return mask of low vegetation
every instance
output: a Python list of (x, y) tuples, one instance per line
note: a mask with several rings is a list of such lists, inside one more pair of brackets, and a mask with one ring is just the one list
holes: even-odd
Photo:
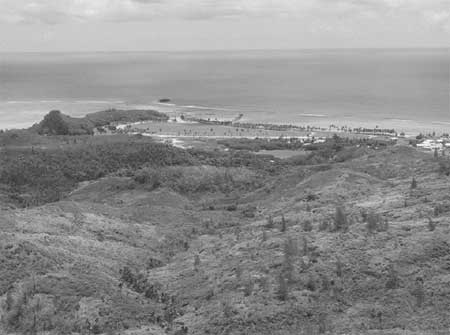
[(96, 128), (103, 130), (100, 128), (116, 123), (131, 123), (143, 121), (167, 121), (169, 116), (153, 110), (119, 110), (113, 109), (104, 111), (88, 114), (82, 118), (75, 118), (66, 115), (57, 110), (54, 110), (47, 114), (41, 122), (33, 126), (31, 130), (43, 135), (93, 135)]
[(3, 150), (0, 160), (0, 184), (4, 185), (10, 198), (22, 206), (38, 205), (43, 203), (57, 201), (76, 187), (77, 183), (90, 180), (95, 180), (122, 169), (136, 170), (144, 166), (188, 165), (196, 163), (195, 157), (182, 150), (143, 138), (116, 137), (105, 140), (101, 138), (93, 138), (89, 141), (60, 148), (15, 148)]
[[(433, 335), (450, 328), (448, 274), (450, 199), (448, 195), (450, 181), (441, 167), (441, 160), (408, 147), (349, 141), (336, 137), (325, 142), (308, 145), (308, 154), (300, 158), (281, 160), (268, 155), (255, 155), (249, 148), (235, 147), (228, 151), (197, 149), (184, 150), (140, 136), (41, 135), (18, 131), (0, 134), (0, 203), (4, 209), (0, 213), (0, 334), (124, 334), (131, 335), (230, 334), (280, 335), (291, 334), (378, 334)], [(29, 208), (10, 208), (19, 205)]]
[(236, 150), (244, 150), (256, 152), (263, 150), (295, 150), (303, 148), (303, 143), (298, 139), (290, 139), (286, 138), (274, 139), (267, 139), (263, 138), (255, 139), (247, 139), (226, 139), (218, 141), (219, 144), (231, 149)]
[(446, 157), (440, 157), (439, 159), (438, 157), (439, 167), (439, 172), (447, 176), (450, 176), (450, 158)]
[(152, 191), (158, 188), (166, 187), (182, 194), (211, 193), (220, 192), (225, 193), (229, 193), (233, 191), (242, 191), (255, 189), (263, 186), (257, 174), (245, 168), (220, 168), (212, 166), (206, 166), (183, 167), (151, 167), (139, 170), (134, 173), (134, 180), (139, 184), (144, 185), (146, 190)]

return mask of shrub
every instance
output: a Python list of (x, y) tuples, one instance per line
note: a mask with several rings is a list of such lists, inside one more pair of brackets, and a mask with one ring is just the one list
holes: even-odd
[(235, 269), (235, 272), (236, 278), (239, 282), (241, 280), (243, 271), (241, 266), (239, 265), (237, 265)]
[(292, 270), (293, 268), (293, 260), (295, 256), (297, 253), (297, 247), (295, 243), (291, 238), (287, 238), (284, 244), (284, 264), (287, 269)]
[(294, 248), (295, 248), (293, 244), (292, 240), (288, 239), (285, 243), (284, 248), (284, 258), (282, 270), (282, 274), (284, 279), (289, 283), (293, 282), (294, 261), (293, 258), (295, 253)]
[(330, 228), (330, 223), (326, 220), (322, 220), (319, 224), (318, 228), (319, 232), (326, 231), (328, 231)]
[(330, 287), (331, 284), (329, 279), (327, 275), (326, 274), (322, 274), (320, 278), (321, 278), (321, 287), (322, 291), (327, 292), (329, 291)]
[(379, 225), (381, 221), (381, 219), (380, 215), (373, 212), (370, 212), (367, 218), (366, 227), (369, 233), (373, 233), (377, 231), (378, 231)]
[(305, 284), (305, 288), (310, 291), (312, 291), (312, 292), (316, 290), (316, 281), (314, 277), (310, 274), (309, 273), (308, 278)]
[(267, 236), (267, 232), (264, 230), (262, 234), (262, 240), (263, 242), (267, 241), (268, 237)]
[(415, 178), (414, 176), (411, 182), (411, 189), (416, 189), (417, 187), (417, 182)]
[(160, 171), (156, 170), (140, 170), (139, 172), (138, 170), (134, 176), (134, 179), (137, 183), (142, 184), (146, 184), (148, 189), (151, 190), (155, 189), (161, 186), (161, 184), (162, 180)]
[(441, 210), (440, 206), (435, 206), (433, 209), (433, 213), (435, 217), (439, 216), (441, 214)]
[(195, 271), (199, 271), (199, 268), (201, 263), (199, 255), (195, 255), (194, 262), (194, 269)]
[(285, 279), (281, 273), (278, 277), (278, 281), (277, 298), (282, 301), (286, 301), (288, 298), (288, 285)]
[(226, 301), (222, 301), (221, 304), (223, 315), (226, 319), (227, 319), (231, 318), (234, 314), (234, 312), (233, 308), (231, 304), (227, 299)]
[(441, 157), (439, 160), (439, 171), (442, 175), (443, 174), (447, 176), (450, 176), (450, 159)]
[(318, 321), (318, 332), (319, 334), (323, 334), (327, 332), (328, 327), (327, 326), (327, 316), (325, 313), (321, 313), (319, 316)]
[(301, 227), (302, 225), (302, 230), (305, 232), (311, 232), (313, 230), (313, 226), (310, 220), (306, 220), (302, 222)]
[(159, 301), (163, 303), (166, 303), (174, 299), (170, 296), (162, 291), (162, 285), (158, 283), (153, 283), (149, 282), (144, 272), (135, 272), (126, 266), (119, 271), (120, 277), (121, 282), (127, 285), (131, 289), (139, 294), (143, 294), (146, 298)]
[(242, 212), (243, 216), (247, 218), (254, 218), (256, 216), (257, 208), (256, 206), (249, 205), (245, 207)]
[(233, 205), (228, 205), (226, 208), (227, 211), (236, 211), (237, 209), (237, 205), (235, 204), (231, 204)]
[(153, 258), (149, 258), (149, 260), (147, 262), (147, 269), (152, 269), (160, 267), (162, 267), (164, 264), (161, 260)]
[(341, 276), (342, 278), (343, 272), (343, 266), (342, 262), (339, 257), (336, 262), (336, 276), (340, 278)]
[(430, 218), (428, 218), (428, 224), (427, 226), (429, 231), (434, 231), (436, 228), (436, 223)]
[(129, 267), (126, 266), (120, 270), (119, 271), (121, 281), (130, 285), (132, 285), (135, 279), (133, 273)]
[(265, 226), (265, 227), (269, 229), (274, 228), (275, 224), (272, 216), (270, 215), (266, 220), (267, 222)]
[(342, 206), (337, 206), (339, 207), (336, 207), (334, 219), (334, 229), (337, 231), (344, 231), (348, 229), (348, 219), (344, 209)]
[(385, 285), (386, 289), (395, 289), (399, 287), (400, 285), (400, 280), (399, 280), (397, 272), (393, 264), (391, 264), (388, 269), (387, 280)]
[(311, 193), (307, 195), (306, 200), (308, 202), (314, 201), (319, 199), (319, 196), (315, 194), (311, 194)]
[(382, 232), (385, 232), (389, 230), (389, 223), (388, 219), (385, 218), (383, 222), (380, 222), (379, 227), (378, 225), (378, 230)]
[(283, 214), (282, 216), (281, 221), (281, 226), (280, 230), (281, 232), (285, 232), (287, 228), (287, 223), (285, 218)]
[(254, 287), (254, 282), (250, 279), (248, 280), (247, 280), (244, 286), (244, 295), (247, 297), (252, 295)]
[(302, 238), (302, 251), (304, 256), (308, 256), (309, 254), (309, 247), (307, 238), (304, 235)]
[(423, 279), (419, 277), (419, 278), (416, 279), (415, 286), (412, 292), (412, 294), (416, 299), (416, 304), (419, 308), (422, 307), (423, 304), (425, 300), (425, 292), (423, 283)]
[(371, 233), (373, 233), (377, 231), (387, 231), (388, 227), (388, 222), (385, 218), (384, 220), (381, 215), (371, 211), (365, 216), (366, 218), (366, 226), (367, 230)]

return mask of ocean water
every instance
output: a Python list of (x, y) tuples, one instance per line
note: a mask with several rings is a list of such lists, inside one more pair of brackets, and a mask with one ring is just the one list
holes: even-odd
[[(0, 54), (0, 128), (26, 127), (38, 121), (51, 109), (58, 109), (65, 113), (76, 116), (108, 108), (155, 108), (165, 112), (191, 113), (209, 117), (234, 117), (243, 112), (244, 120), (257, 122), (286, 123), (327, 126), (331, 124), (341, 125), (391, 128), (409, 132), (450, 130), (450, 51), (446, 49), (422, 49), (418, 50), (319, 50), (212, 52), (176, 52), (40, 54)], [(171, 104), (161, 105), (156, 103), (159, 98), (171, 98)]]

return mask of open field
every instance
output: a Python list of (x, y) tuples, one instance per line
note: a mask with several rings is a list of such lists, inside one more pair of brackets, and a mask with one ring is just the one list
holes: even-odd
[(127, 131), (141, 131), (156, 137), (174, 137), (182, 139), (185, 138), (214, 138), (218, 139), (227, 138), (271, 138), (275, 139), (280, 137), (293, 138), (305, 138), (313, 136), (317, 138), (330, 137), (335, 133), (350, 138), (358, 138), (367, 137), (367, 135), (354, 134), (350, 133), (323, 131), (309, 131), (292, 128), (288, 130), (273, 130), (257, 128), (247, 128), (234, 126), (216, 125), (210, 125), (198, 123), (158, 122), (145, 122), (143, 123), (130, 125)]

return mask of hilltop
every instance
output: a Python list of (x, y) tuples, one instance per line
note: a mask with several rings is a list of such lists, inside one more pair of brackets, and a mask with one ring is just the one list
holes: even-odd
[(57, 110), (54, 110), (48, 113), (41, 122), (33, 126), (31, 130), (35, 131), (42, 135), (92, 135), (95, 129), (110, 125), (114, 123), (131, 123), (143, 121), (167, 121), (169, 117), (164, 114), (153, 110), (120, 110), (112, 109), (110, 110), (102, 111), (88, 114), (81, 118), (77, 118), (66, 115)]
[[(8, 334), (47, 332), (54, 334), (278, 334), (383, 334), (432, 335), (450, 328), (449, 256), (450, 252), (450, 181), (445, 158), (433, 156), (408, 146), (384, 145), (368, 140), (331, 138), (298, 157), (283, 159), (232, 148), (228, 150), (181, 149), (141, 136), (63, 137), (41, 139), (52, 142), (32, 148), (10, 139), (0, 159), (0, 191), (4, 209), (0, 213), (0, 261), (2, 265), (0, 280), (1, 332)], [(244, 143), (249, 147), (262, 144), (256, 140)]]

